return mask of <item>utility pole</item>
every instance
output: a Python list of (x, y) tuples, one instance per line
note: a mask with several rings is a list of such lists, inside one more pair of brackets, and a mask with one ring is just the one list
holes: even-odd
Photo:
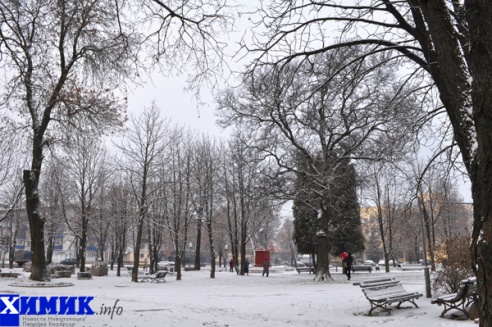
[(425, 236), (425, 228), (423, 216), (423, 211), (421, 199), (419, 194), (417, 194), (417, 200), (419, 209), (419, 213), (421, 222), (421, 232), (422, 236), (423, 252), (424, 274), (425, 281), (426, 295), (427, 298), (431, 298), (431, 294), (430, 275), (429, 269), (427, 261), (426, 247)]

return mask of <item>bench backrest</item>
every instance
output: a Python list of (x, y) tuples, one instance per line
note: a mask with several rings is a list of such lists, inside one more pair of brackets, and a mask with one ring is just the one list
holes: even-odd
[(461, 281), (459, 287), (457, 291), (454, 299), (456, 300), (460, 300), (468, 296), (468, 291), (473, 282), (468, 279), (466, 280)]
[(382, 289), (391, 287), (396, 285), (400, 283), (398, 280), (392, 279), (385, 279), (383, 280), (378, 280), (362, 282), (358, 284), (362, 289), (371, 288), (378, 289)]
[(155, 277), (156, 278), (162, 278), (166, 276), (167, 272), (158, 272)]
[(406, 292), (406, 291), (401, 284), (396, 284), (383, 288), (367, 288), (363, 289), (364, 294), (368, 297), (380, 296), (387, 295), (397, 294)]
[(469, 284), (467, 292), (467, 297), (474, 295), (472, 294), (476, 292), (477, 292), (477, 284), (476, 277), (473, 277), (468, 279)]

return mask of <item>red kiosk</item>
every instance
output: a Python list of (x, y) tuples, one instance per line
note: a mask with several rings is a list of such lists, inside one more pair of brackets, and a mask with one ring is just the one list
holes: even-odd
[(270, 255), (270, 251), (268, 250), (255, 250), (255, 267), (262, 267), (263, 265), (264, 260), (267, 259), (271, 266)]

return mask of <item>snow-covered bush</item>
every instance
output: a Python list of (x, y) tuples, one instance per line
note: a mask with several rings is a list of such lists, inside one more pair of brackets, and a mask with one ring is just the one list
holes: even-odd
[(456, 292), (459, 287), (460, 281), (474, 276), (471, 264), (470, 253), (469, 249), (470, 239), (468, 236), (456, 235), (440, 247), (436, 254), (436, 262), (441, 265), (441, 269), (436, 272), (433, 284), (433, 288), (436, 294), (447, 294)]

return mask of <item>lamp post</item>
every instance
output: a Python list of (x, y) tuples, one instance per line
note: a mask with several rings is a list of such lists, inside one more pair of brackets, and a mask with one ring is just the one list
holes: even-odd
[(188, 246), (190, 254), (189, 258), (190, 257), (191, 258), (192, 251), (193, 245), (193, 244), (190, 240), (190, 244), (189, 242)]
[(426, 289), (426, 296), (427, 298), (431, 298), (430, 276), (429, 269), (427, 261), (426, 247), (425, 236), (425, 229), (422, 204), (419, 196), (418, 195), (417, 200), (419, 209), (419, 213), (421, 221), (421, 228), (422, 238), (423, 252), (424, 274), (425, 283)]

